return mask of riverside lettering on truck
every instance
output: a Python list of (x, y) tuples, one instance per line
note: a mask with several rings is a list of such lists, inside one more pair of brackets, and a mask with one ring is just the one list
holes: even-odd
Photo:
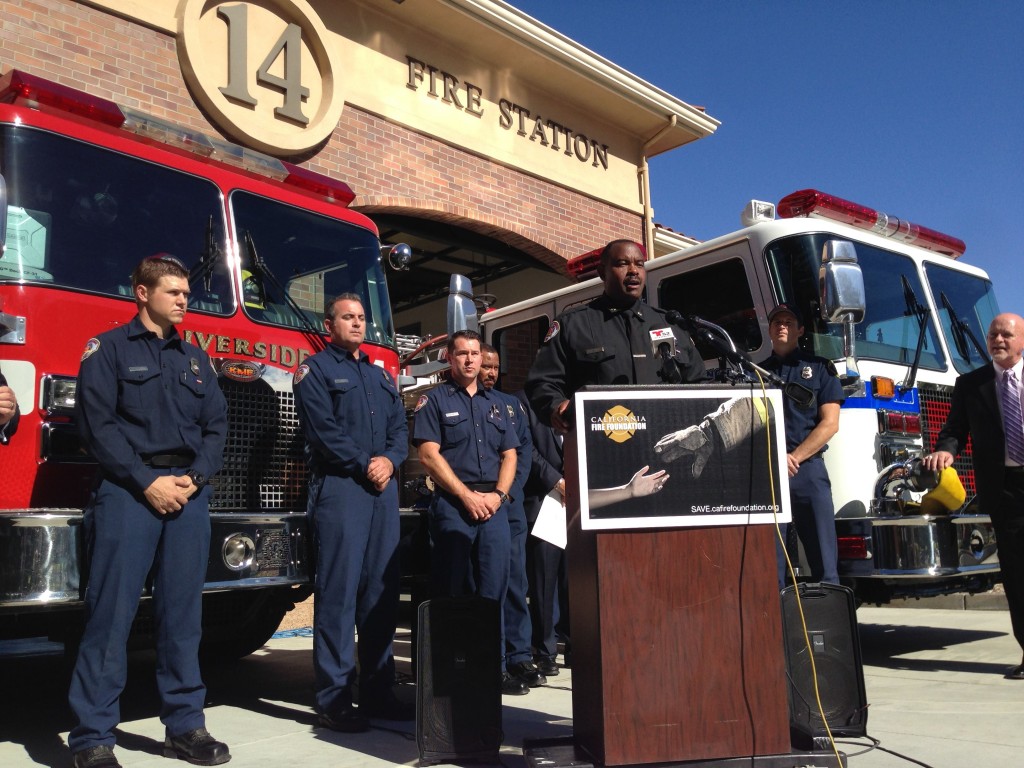
[[(188, 310), (179, 332), (211, 357), (217, 378), (227, 401), (229, 425), (223, 468), (211, 481), (215, 489), (210, 503), (213, 532), (205, 581), (204, 640), (206, 652), (237, 656), (256, 650), (276, 630), (285, 611), (311, 593), (306, 528), (306, 467), (291, 383), (296, 367), (325, 344), (322, 320), (325, 299), (348, 291), (360, 295), (366, 314), (367, 336), (363, 351), (396, 378), (398, 359), (383, 264), (387, 259), (372, 221), (348, 208), (354, 194), (346, 184), (17, 70), (0, 77), (0, 223), (6, 222), (0, 266), (0, 366), (23, 406), (18, 436), (4, 451), (0, 496), (0, 653), (6, 640), (71, 641), (82, 611), (81, 514), (97, 468), (81, 447), (74, 419), (77, 371), (87, 340), (135, 316), (130, 279), (132, 264), (157, 253), (174, 256), (190, 269)], [(149, 592), (141, 602), (135, 640), (146, 642)]]
[[(992, 523), (973, 506), (974, 476), (969, 453), (955, 464), (959, 481), (943, 476), (939, 485), (915, 460), (930, 448), (947, 415), (955, 377), (987, 362), (982, 338), (998, 309), (991, 283), (984, 271), (960, 261), (966, 245), (954, 237), (814, 189), (790, 194), (776, 205), (752, 200), (743, 211), (740, 230), (647, 261), (647, 303), (683, 315), (693, 326), (692, 337), (708, 368), (725, 368), (740, 355), (759, 362), (770, 354), (767, 313), (780, 302), (798, 307), (806, 321), (801, 349), (834, 362), (845, 390), (839, 428), (824, 455), (832, 485), (841, 582), (853, 587), (861, 601), (885, 602), (893, 598), (988, 589), (998, 576), (998, 562)], [(552, 320), (566, 309), (601, 294), (601, 282), (592, 278), (597, 251), (569, 261), (568, 270), (581, 283), (486, 313), (480, 320), (485, 339), (501, 351), (509, 371), (527, 370)]]

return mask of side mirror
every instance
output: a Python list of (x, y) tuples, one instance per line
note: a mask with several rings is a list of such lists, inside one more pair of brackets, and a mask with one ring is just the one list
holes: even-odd
[(399, 243), (394, 245), (382, 245), (380, 249), (382, 257), (387, 259), (389, 266), (396, 271), (408, 271), (412, 258), (412, 251), (409, 245), (403, 243)]
[(474, 301), (471, 282), (465, 276), (458, 274), (452, 274), (450, 280), (448, 304), (447, 303), (446, 329), (449, 337), (456, 332), (463, 330), (479, 331), (479, 325), (476, 305)]
[(856, 249), (852, 242), (839, 240), (828, 240), (823, 247), (821, 266), (819, 270), (819, 288), (823, 319), (830, 323), (858, 323), (864, 319), (866, 302), (863, 275), (857, 260)]

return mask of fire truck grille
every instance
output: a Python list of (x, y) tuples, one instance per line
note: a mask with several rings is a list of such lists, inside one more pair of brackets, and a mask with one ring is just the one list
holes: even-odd
[(227, 402), (229, 427), (224, 454), (224, 466), (214, 479), (215, 491), (211, 504), (212, 509), (219, 512), (305, 511), (307, 471), (303, 455), (303, 440), (292, 392), (277, 392), (264, 381), (241, 383), (221, 378), (221, 387)]
[[(933, 449), (939, 433), (949, 414), (951, 405), (952, 387), (943, 385), (921, 384), (919, 388), (921, 408), (923, 444), (926, 452)], [(973, 465), (973, 446), (969, 439), (966, 447), (954, 461), (954, 466), (969, 498), (975, 495), (976, 489)]]

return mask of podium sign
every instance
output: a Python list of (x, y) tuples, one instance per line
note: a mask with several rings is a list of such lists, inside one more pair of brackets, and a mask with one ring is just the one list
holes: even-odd
[(576, 434), (580, 466), (581, 526), (585, 529), (624, 529), (722, 525), (772, 524), (791, 520), (784, 434), (780, 393), (725, 388), (589, 388), (575, 394)]
[[(585, 389), (576, 394), (576, 432), (564, 442), (568, 509), (584, 511), (570, 517), (567, 548), (573, 657), (573, 721), (575, 745), (601, 765), (620, 766), (775, 755), (790, 752), (788, 705), (773, 527), (771, 513), (753, 509), (754, 505), (778, 504), (783, 519), (789, 516), (784, 449), (774, 435), (782, 400), (769, 396), (766, 426), (739, 440), (711, 435), (723, 453), (707, 455), (695, 476), (694, 451), (662, 464), (653, 448), (664, 435), (694, 426), (729, 402), (750, 413), (751, 402), (733, 402), (738, 390), (679, 388)], [(641, 478), (666, 468), (664, 487), (646, 496), (624, 498), (620, 491), (595, 501), (600, 491), (627, 486), (642, 468)], [(697, 437), (686, 445), (708, 446)]]

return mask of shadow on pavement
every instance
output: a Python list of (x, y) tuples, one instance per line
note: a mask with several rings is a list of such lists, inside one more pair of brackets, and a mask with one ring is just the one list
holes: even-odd
[(918, 654), (931, 651), (936, 652), (979, 641), (1004, 636), (1006, 632), (957, 628), (865, 623), (859, 623), (860, 642), (864, 664), (886, 669), (905, 670), (965, 672), (989, 675), (1004, 673), (1011, 664), (1011, 659), (1004, 663), (966, 660), (927, 658), (910, 658), (905, 654)]
[[(311, 738), (395, 764), (415, 764), (419, 757), (414, 722), (397, 723), (374, 720), (370, 733), (342, 735), (319, 726), (313, 710), (313, 669), (311, 648), (285, 648), (271, 645), (245, 658), (233, 662), (204, 663), (203, 674), (207, 689), (207, 711), (216, 706), (242, 711), (231, 716), (245, 718), (245, 712), (282, 721), (290, 721), (310, 730)], [(6, 694), (0, 702), (0, 739), (23, 747), (27, 756), (36, 764), (53, 768), (66, 768), (71, 758), (64, 738), (75, 722), (66, 701), (71, 665), (60, 656), (0, 660), (0, 674)], [(504, 746), (519, 749), (524, 738), (558, 738), (573, 733), (564, 716), (536, 711), (539, 695), (504, 698), (503, 705)], [(134, 651), (129, 657), (128, 683), (121, 697), (121, 720), (123, 724), (160, 717), (155, 682), (155, 653)], [(117, 750), (127, 759), (130, 752), (161, 755), (162, 742), (131, 731), (130, 725), (117, 729)], [(415, 700), (416, 690), (409, 655), (409, 641), (398, 640), (396, 648), (398, 678), (397, 695), (407, 701)], [(502, 758), (508, 768), (522, 768), (525, 764), (519, 755), (505, 754)], [(558, 678), (552, 678), (552, 688), (558, 689)]]

